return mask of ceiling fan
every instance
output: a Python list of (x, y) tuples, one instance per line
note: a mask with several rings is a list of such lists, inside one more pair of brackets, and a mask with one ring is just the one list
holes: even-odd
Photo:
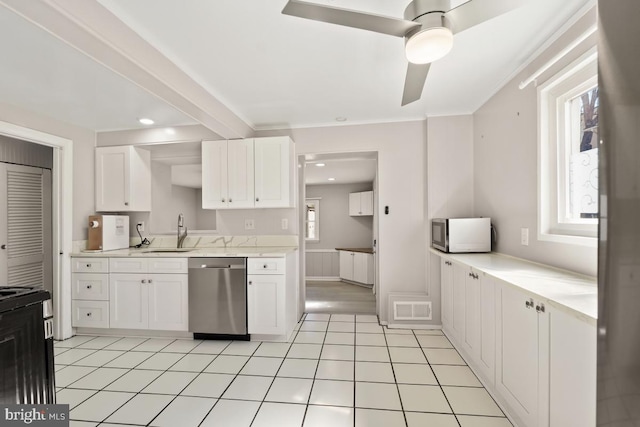
[(295, 0), (289, 0), (282, 12), (283, 14), (371, 31), (405, 38), (405, 53), (408, 61), (408, 65), (401, 106), (406, 105), (420, 99), (431, 63), (447, 55), (453, 46), (453, 35), (521, 6), (525, 0), (471, 0), (454, 8), (451, 7), (451, 0), (413, 0), (406, 8), (402, 19), (373, 14), (347, 9)]

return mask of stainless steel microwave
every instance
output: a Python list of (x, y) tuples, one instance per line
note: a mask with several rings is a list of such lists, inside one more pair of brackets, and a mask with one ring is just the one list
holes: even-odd
[(444, 252), (453, 253), (487, 252), (491, 252), (491, 222), (490, 218), (448, 218), (431, 219), (431, 243), (433, 247)]

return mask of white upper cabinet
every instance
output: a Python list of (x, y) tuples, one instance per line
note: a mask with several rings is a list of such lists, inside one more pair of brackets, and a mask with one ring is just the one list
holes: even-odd
[(350, 193), (349, 196), (349, 216), (373, 216), (373, 191), (364, 191), (366, 192)]
[(116, 147), (98, 147), (95, 152), (96, 172), (96, 211), (103, 212), (151, 211), (151, 171), (150, 152), (134, 146), (118, 146)]
[(293, 143), (289, 137), (272, 137), (251, 139), (222, 141), (202, 141), (203, 186), (202, 193), (203, 197), (202, 204), (204, 209), (264, 208), (293, 207)]

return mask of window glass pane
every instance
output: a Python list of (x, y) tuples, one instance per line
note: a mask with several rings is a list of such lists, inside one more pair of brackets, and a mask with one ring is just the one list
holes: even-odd
[(306, 200), (305, 207), (305, 238), (308, 240), (319, 240), (318, 232), (319, 226), (319, 200), (312, 199), (310, 200)]

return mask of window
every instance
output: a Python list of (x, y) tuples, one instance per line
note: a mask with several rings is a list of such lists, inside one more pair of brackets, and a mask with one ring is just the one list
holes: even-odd
[(598, 119), (599, 95), (597, 84), (597, 69), (596, 52), (592, 51), (550, 79), (538, 88), (539, 122), (539, 239), (596, 246), (598, 217)]
[(308, 241), (319, 241), (320, 203), (320, 199), (306, 199), (305, 207), (305, 239)]

